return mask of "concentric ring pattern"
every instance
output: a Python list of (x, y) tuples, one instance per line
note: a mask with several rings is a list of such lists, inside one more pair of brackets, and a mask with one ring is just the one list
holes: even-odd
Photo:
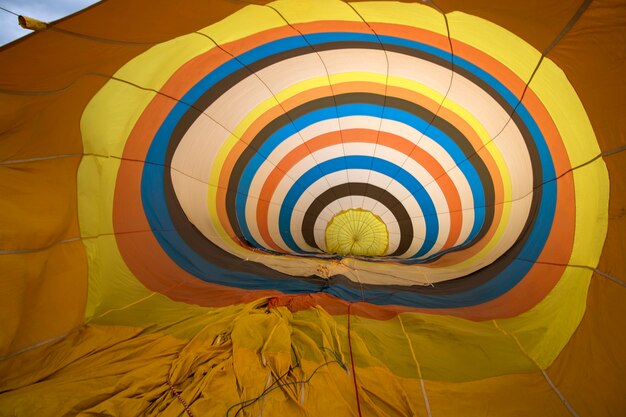
[[(383, 2), (353, 4), (330, 2), (322, 19), (293, 2), (278, 2), (266, 7), (250, 6), (214, 26), (158, 46), (128, 64), (143, 70), (136, 82), (157, 92), (143, 101), (126, 138), (120, 140), (124, 150), (116, 181), (114, 219), (121, 255), (128, 260), (139, 251), (165, 274), (150, 274), (129, 260), (133, 273), (150, 288), (202, 304), (194, 295), (177, 295), (170, 277), (182, 273), (211, 285), (244, 290), (272, 290), (287, 293), (325, 292), (346, 300), (418, 308), (472, 308), (501, 298), (515, 301), (517, 312), (531, 308), (555, 286), (578, 249), (598, 255), (601, 247), (582, 248), (574, 243), (588, 232), (580, 227), (579, 216), (598, 215), (581, 200), (594, 181), (570, 173), (584, 149), (598, 149), (586, 116), (565, 76), (549, 60), (532, 76), (541, 54), (514, 35), (488, 22), (461, 13), (447, 17), (424, 5), (393, 5)], [(326, 233), (332, 218), (351, 210), (365, 211), (383, 223), (388, 241), (372, 252), (342, 252), (328, 246)], [(575, 97), (569, 105), (557, 108), (553, 93)], [(124, 233), (142, 223), (151, 231), (129, 237)], [(226, 27), (247, 27), (248, 34), (232, 38)], [(549, 277), (535, 266), (543, 262), (555, 265)], [(386, 11), (391, 8), (404, 8), (402, 13)]]

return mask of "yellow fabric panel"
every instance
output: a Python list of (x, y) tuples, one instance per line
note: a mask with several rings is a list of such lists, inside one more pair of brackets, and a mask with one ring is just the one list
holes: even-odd
[(251, 5), (246, 7), (234, 14), (209, 27), (204, 27), (197, 32), (208, 36), (219, 45), (234, 41), (264, 30), (267, 30), (287, 25), (284, 19), (269, 7)]
[[(585, 301), (591, 273), (588, 269), (576, 267), (567, 267), (554, 289), (538, 304), (527, 312), (513, 318), (496, 320), (494, 324), (519, 345), (520, 353), (526, 355), (542, 369), (547, 368), (561, 351), (582, 319), (585, 307)], [(551, 269), (560, 267), (545, 264), (546, 274)]]
[[(438, 416), (518, 415), (529, 413), (550, 416), (566, 415), (566, 410), (541, 373), (514, 374), (467, 382), (455, 383), (424, 380), (424, 389), (416, 376), (399, 377), (375, 361), (362, 367), (357, 362), (353, 374), (350, 356), (337, 355), (333, 345), (340, 339), (347, 350), (347, 334), (333, 332), (333, 327), (323, 313), (317, 316), (319, 324), (303, 322), (283, 308), (268, 310), (258, 305), (256, 309), (223, 314), (210, 320), (200, 317), (181, 322), (171, 327), (186, 326), (191, 321), (201, 326), (190, 340), (143, 332), (143, 328), (89, 325), (56, 343), (29, 351), (0, 363), (0, 373), (7, 376), (0, 383), (0, 391), (12, 390), (0, 398), (0, 409), (10, 409), (21, 415), (55, 416), (61, 414), (112, 414), (178, 416), (185, 410), (168, 386), (168, 379), (195, 415), (216, 416), (233, 415), (245, 404), (243, 415), (287, 415), (291, 416), (358, 415), (353, 376), (356, 376), (360, 408), (364, 416), (401, 416), (426, 414), (425, 396), (434, 415)], [(353, 339), (354, 356), (367, 359), (359, 349), (359, 341)], [(406, 355), (406, 342), (399, 341), (398, 351)], [(42, 364), (35, 359), (43, 356), (51, 358)], [(319, 339), (303, 340), (308, 335), (317, 335)], [(310, 351), (302, 353), (300, 346), (307, 346)], [(89, 378), (85, 379), (85, 369), (89, 369)]]
[(583, 265), (593, 267), (597, 265), (607, 233), (607, 219), (609, 200), (609, 181), (607, 167), (603, 159), (598, 159), (588, 164), (573, 170), (574, 182), (576, 197), (576, 225), (573, 248), (569, 263), (571, 265)]
[[(536, 369), (535, 365), (521, 353), (514, 341), (501, 333), (489, 323), (475, 323), (451, 317), (403, 313), (400, 318), (411, 343), (403, 333), (399, 318), (385, 321), (367, 319), (355, 316), (351, 316), (351, 327), (354, 353), (357, 365), (362, 367), (367, 366), (384, 365), (397, 375), (406, 378), (416, 378), (419, 373), (410, 352), (412, 346), (423, 377), (430, 380), (465, 381), (510, 373), (530, 372)], [(347, 319), (344, 315), (335, 318), (342, 326), (347, 327)], [(393, 345), (393, 354), (389, 349)]]
[[(591, 273), (590, 269), (568, 266), (556, 286), (544, 300), (528, 312), (511, 319), (498, 320), (498, 324), (513, 337), (517, 338), (528, 355), (544, 369), (550, 365), (565, 345), (582, 318)], [(606, 219), (604, 214), (599, 218), (592, 218), (590, 213), (607, 213), (608, 191), (603, 186), (607, 180), (597, 180), (607, 175), (605, 165), (601, 159), (591, 163), (573, 171), (574, 180), (575, 186), (586, 190), (583, 196), (580, 192), (576, 198), (577, 223), (573, 249), (569, 264), (592, 267), (597, 264), (603, 239), (606, 233)], [(536, 326), (538, 321), (546, 323), (548, 327)], [(542, 268), (560, 268), (546, 264)], [(537, 333), (549, 332), (549, 338)], [(566, 302), (569, 308), (563, 308)]]
[(268, 5), (276, 10), (291, 24), (311, 22), (327, 20), (338, 20), (362, 22), (362, 18), (356, 13), (352, 7), (344, 2), (336, 0), (317, 0), (313, 2), (307, 2), (287, 0), (277, 0)]
[[(546, 298), (526, 313), (512, 318), (480, 323), (444, 316), (408, 313), (401, 314), (404, 325), (417, 351), (416, 355), (425, 378), (463, 381), (510, 373), (528, 372), (532, 370), (549, 366), (559, 353), (580, 321), (584, 310), (584, 303), (591, 272), (583, 268), (568, 267), (555, 287)], [(400, 333), (390, 322), (353, 317), (355, 333), (361, 337), (370, 355), (377, 358), (399, 375), (405, 376), (407, 360), (397, 355), (390, 356), (384, 348), (391, 335)], [(339, 315), (336, 320), (345, 325), (347, 318)], [(487, 346), (492, 355), (484, 356), (484, 350)], [(388, 333), (385, 338), (378, 339), (378, 334)], [(451, 340), (460, 340), (462, 344), (450, 343)], [(559, 267), (546, 265), (547, 269)]]
[(475, 15), (503, 27), (516, 34), (532, 45), (538, 50), (542, 51), (549, 46), (576, 11), (581, 4), (581, 1), (570, 1), (548, 2), (541, 0), (508, 1), (504, 3), (500, 0), (437, 0), (436, 4), (445, 13), (461, 10), (469, 14)]
[(405, 25), (420, 28), (447, 36), (447, 32), (445, 20), (442, 14), (432, 7), (425, 5), (414, 3), (388, 2), (375, 2), (368, 1), (351, 3), (354, 8), (365, 21), (370, 22), (379, 22)]
[[(531, 46), (520, 40), (518, 36), (488, 21), (457, 11), (447, 14), (447, 19), (450, 30), (450, 35), (453, 39), (452, 49), (454, 53), (454, 41), (460, 41), (474, 47), (499, 61), (511, 70), (523, 81), (528, 82), (541, 56), (540, 52)], [(512, 91), (520, 99), (522, 91)], [(510, 45), (515, 45), (514, 49)]]
[(120, 159), (86, 155), (82, 159), (78, 172), (77, 184), (78, 192), (78, 207), (81, 237), (95, 237), (101, 235), (113, 233), (112, 215), (115, 184), (115, 180), (120, 163)]
[(87, 294), (86, 283), (86, 261), (82, 244), (79, 240), (57, 244), (46, 250), (26, 253), (0, 255), (0, 307), (0, 357), (66, 333), (82, 323)]
[(385, 223), (377, 216), (369, 211), (358, 209), (351, 209), (335, 215), (328, 224), (325, 232), (327, 252), (348, 255), (352, 254), (358, 256), (383, 256), (387, 250), (388, 246), (389, 236)]
[(587, 310), (580, 325), (561, 354), (547, 371), (548, 374), (579, 415), (584, 416), (626, 416), (626, 363), (623, 358), (626, 347), (626, 304), (623, 300), (626, 296), (626, 288), (594, 272), (587, 300)]
[[(588, 162), (599, 155), (600, 151), (594, 132), (584, 108), (577, 94), (569, 83), (555, 83), (554, 80), (565, 79), (565, 74), (551, 59), (544, 59), (531, 80), (529, 87), (537, 96), (549, 113), (560, 134), (567, 152), (570, 165), (576, 167)], [(563, 174), (557, 171), (557, 175)]]
[[(191, 34), (175, 38), (165, 43), (156, 45), (137, 58), (124, 65), (115, 75), (116, 78), (135, 84), (142, 88), (159, 91), (174, 72), (188, 61), (214, 47), (214, 43), (206, 37), (192, 32)], [(145, 65), (146, 61), (150, 62), (150, 65)]]
[(142, 111), (146, 107), (156, 94), (155, 92), (143, 90), (133, 85), (112, 79), (93, 98), (86, 108), (80, 121), (80, 127), (83, 139), (84, 153), (88, 155), (93, 154), (103, 156), (112, 156), (121, 157), (123, 152), (126, 141)]
[[(126, 266), (119, 253), (114, 235), (105, 235), (100, 237), (85, 239), (84, 243), (89, 261), (89, 296), (85, 314), (87, 322), (109, 313), (111, 310), (119, 310), (156, 295), (139, 283)], [(164, 316), (168, 317), (166, 322), (172, 322), (171, 312), (160, 310), (150, 317), (150, 322), (159, 321)], [(125, 312), (125, 319), (123, 325), (132, 323), (146, 312), (140, 310), (140, 314), (132, 314), (132, 312)], [(144, 321), (140, 320), (136, 325), (140, 325)]]

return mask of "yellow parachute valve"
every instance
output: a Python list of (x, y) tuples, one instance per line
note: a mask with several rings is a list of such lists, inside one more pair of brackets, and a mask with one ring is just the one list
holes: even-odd
[(383, 256), (386, 252), (388, 248), (389, 236), (387, 228), (383, 220), (378, 216), (367, 210), (361, 209), (351, 209), (342, 211), (334, 216), (328, 224), (325, 231), (326, 249), (327, 253), (334, 253), (342, 255), (365, 256)]

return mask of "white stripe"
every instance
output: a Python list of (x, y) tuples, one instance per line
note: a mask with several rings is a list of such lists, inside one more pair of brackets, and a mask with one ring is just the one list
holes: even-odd
[(241, 121), (261, 103), (268, 100), (278, 104), (272, 92), (254, 74), (242, 80), (233, 86), (210, 105), (204, 112), (231, 132), (234, 132)]
[[(371, 206), (374, 201), (370, 199), (366, 199), (368, 204), (364, 206), (360, 204), (357, 206), (347, 208), (360, 208), (369, 209), (381, 217), (389, 218), (389, 228), (393, 229), (398, 227), (397, 222), (387, 208), (380, 204)], [(411, 249), (407, 254), (411, 254), (417, 252), (422, 241), (419, 237), (425, 235), (425, 225), (423, 216), (417, 216), (413, 221), (414, 235), (417, 236)], [(299, 213), (305, 212), (314, 200), (314, 192), (303, 194), (298, 200), (295, 206), (296, 211)], [(370, 184), (380, 187), (388, 185), (391, 178), (387, 176), (377, 172), (371, 172), (370, 179)], [(346, 206), (350, 200), (346, 198), (337, 200), (327, 207), (332, 214), (331, 218), (340, 212), (347, 209)], [(298, 219), (295, 214), (292, 218), (291, 229), (294, 234), (294, 241), (302, 240), (300, 227), (302, 223), (302, 219)], [(421, 213), (421, 209), (417, 202), (412, 198), (408, 198), (403, 204), (408, 213)], [(324, 178), (320, 178), (308, 188), (311, 190), (319, 190), (326, 191), (323, 187), (325, 183)], [(392, 192), (397, 189), (404, 194), (409, 193), (403, 186), (392, 180), (389, 188)], [(326, 175), (327, 181), (334, 182), (339, 180), (339, 173)], [(279, 221), (277, 215), (272, 221)], [(358, 203), (362, 203), (361, 199)]]
[[(477, 153), (481, 158), (485, 159), (487, 152), (501, 155), (506, 166), (504, 172), (500, 173), (506, 182), (507, 177), (511, 180), (512, 195), (507, 200), (515, 200), (527, 195), (533, 191), (533, 175), (532, 164), (528, 149), (520, 131), (512, 120), (497, 137), (489, 144)], [(495, 203), (499, 203), (503, 201), (495, 201)]]
[(455, 72), (448, 95), (444, 104), (448, 101), (452, 101), (469, 111), (476, 120), (484, 127), (491, 138), (495, 137), (504, 127), (510, 119), (509, 113), (502, 108), (498, 102), (481, 88), (460, 74)]
[[(311, 53), (291, 58), (275, 63), (256, 72), (256, 74), (271, 91), (276, 94), (302, 81), (319, 77), (326, 78), (327, 74), (326, 70), (318, 55), (311, 49)], [(333, 95), (329, 85), (327, 95)]]
[[(359, 72), (381, 74), (387, 74), (387, 59), (383, 50), (365, 49), (352, 49), (346, 48), (344, 49), (337, 49), (333, 50), (319, 51), (319, 55), (324, 62), (326, 68), (331, 76), (331, 82), (334, 82), (332, 75), (350, 72)], [(381, 84), (381, 90), (385, 87)]]
[(213, 168), (215, 159), (220, 149), (231, 134), (219, 124), (206, 116), (202, 115), (195, 120), (187, 131), (176, 149), (171, 162), (172, 170), (179, 171), (206, 183), (209, 183), (210, 175)]

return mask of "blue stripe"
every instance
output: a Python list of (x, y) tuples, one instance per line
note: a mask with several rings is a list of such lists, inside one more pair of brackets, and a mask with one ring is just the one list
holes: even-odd
[[(185, 103), (193, 103), (218, 82), (242, 67), (236, 59), (231, 59), (210, 73), (199, 82), (176, 104), (159, 129), (148, 152), (142, 178), (142, 198), (147, 218), (155, 236), (164, 250), (181, 268), (205, 281), (250, 289), (278, 289), (286, 293), (304, 293), (319, 290), (318, 286), (302, 279), (282, 280), (226, 270), (209, 263), (194, 252), (175, 231), (168, 212), (163, 187), (164, 169), (151, 164), (164, 164), (167, 147), (174, 128), (189, 108)], [(419, 294), (411, 292), (392, 292), (388, 290), (365, 290), (365, 297), (375, 304), (394, 304), (411, 306), (440, 308), (468, 306), (491, 300), (509, 290), (519, 282), (532, 266), (530, 262), (514, 261), (505, 270), (488, 282), (471, 290), (443, 296)], [(544, 185), (538, 217), (530, 236), (520, 255), (529, 260), (536, 260), (544, 245), (552, 224), (556, 202), (557, 182), (549, 182)], [(522, 103), (518, 105), (517, 112), (532, 134), (540, 157), (544, 183), (555, 178), (555, 172), (547, 145), (536, 124)], [(275, 41), (258, 47), (238, 57), (246, 66), (269, 56), (294, 48), (305, 46), (300, 36)], [(454, 64), (472, 73), (496, 91), (510, 106), (515, 107), (518, 103), (517, 97), (496, 79), (470, 62), (455, 55)], [(307, 40), (315, 45), (327, 42), (337, 42), (345, 40), (354, 40), (379, 44), (375, 35), (342, 33), (307, 34)], [(450, 53), (418, 42), (389, 36), (378, 36), (383, 43), (405, 46), (451, 61)], [(361, 290), (336, 283), (325, 291), (351, 301), (361, 300)]]
[(176, 231), (169, 215), (167, 208), (164, 203), (165, 199), (163, 184), (164, 167), (157, 165), (146, 164), (143, 171), (144, 177), (142, 184), (141, 196), (146, 215), (149, 219), (152, 232), (165, 252), (169, 255), (174, 262), (187, 272), (207, 282), (230, 286), (239, 287), (243, 279), (246, 284), (245, 289), (267, 289), (277, 285), (287, 293), (303, 293), (319, 291), (321, 286), (305, 280), (275, 280), (273, 285), (269, 284), (267, 278), (258, 275), (233, 271), (219, 267), (209, 262), (192, 250)]
[[(297, 252), (302, 251), (295, 242), (291, 233), (290, 226), (294, 208), (298, 200), (311, 185), (322, 177), (320, 170), (326, 175), (343, 170), (347, 165), (347, 169), (370, 169), (394, 179), (412, 193), (425, 215), (432, 215), (436, 213), (432, 200), (419, 181), (405, 170), (383, 159), (366, 156), (345, 156), (323, 162), (318, 165), (320, 169), (312, 168), (301, 176), (294, 184), (285, 197), (279, 215), (279, 227), (281, 236), (289, 248)], [(429, 251), (436, 241), (439, 230), (438, 216), (430, 216), (426, 226), (425, 242), (415, 256), (420, 256)]]
[[(250, 191), (251, 184), (256, 174), (267, 157), (283, 142), (291, 136), (297, 133), (295, 126), (300, 130), (324, 120), (334, 119), (339, 113), (339, 117), (356, 116), (366, 116), (379, 117), (383, 110), (382, 106), (371, 104), (347, 104), (331, 108), (326, 108), (315, 110), (296, 119), (290, 124), (284, 126), (268, 137), (245, 167), (237, 187), (236, 204), (237, 221), (243, 235), (249, 242), (258, 247), (262, 246), (254, 238), (246, 221), (246, 199)], [(472, 164), (468, 162), (465, 155), (456, 143), (444, 132), (420, 118), (403, 110), (385, 107), (385, 118), (403, 123), (423, 133), (428, 131), (430, 137), (443, 147), (453, 159), (469, 183), (474, 200), (473, 205), (476, 209), (475, 219), (472, 230), (467, 239), (458, 246), (471, 242), (481, 229), (485, 219), (485, 196), (479, 176)], [(328, 175), (330, 172), (325, 172), (323, 166), (313, 168), (323, 175)], [(428, 245), (433, 246), (435, 241), (426, 240)], [(294, 252), (302, 249), (289, 246)], [(413, 257), (421, 256), (417, 252)], [(345, 164), (342, 169), (348, 169)]]

